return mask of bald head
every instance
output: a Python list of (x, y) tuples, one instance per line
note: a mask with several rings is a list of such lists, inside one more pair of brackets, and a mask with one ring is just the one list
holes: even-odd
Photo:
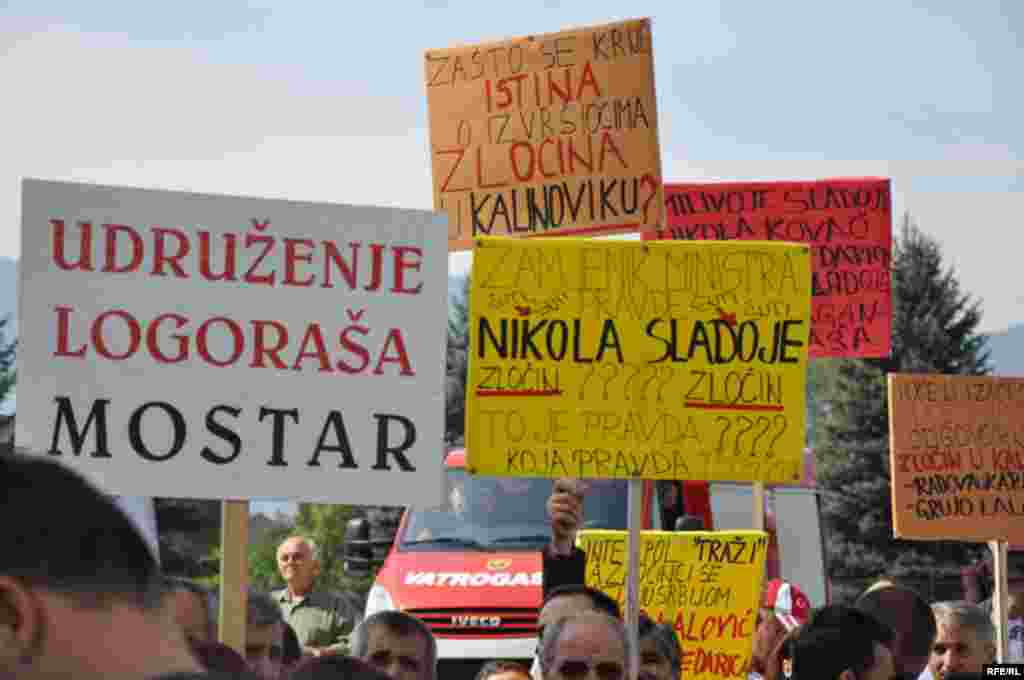
[(317, 557), (315, 543), (303, 536), (292, 536), (283, 541), (277, 550), (277, 561), (280, 574), (287, 585), (290, 593), (294, 595), (305, 595), (312, 587), (313, 582), (319, 573), (320, 566)]

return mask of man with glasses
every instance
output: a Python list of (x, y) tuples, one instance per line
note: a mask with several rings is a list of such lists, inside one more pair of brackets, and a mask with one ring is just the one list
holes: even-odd
[(624, 680), (634, 654), (629, 645), (626, 631), (622, 622), (606, 614), (591, 612), (560, 621), (545, 629), (541, 644), (540, 662), (544, 680)]
[(273, 592), (271, 596), (279, 606), (284, 617), (297, 634), (305, 656), (314, 656), (348, 653), (347, 637), (360, 617), (354, 607), (343, 598), (326, 592), (315, 590), (314, 583), (321, 570), (315, 544), (308, 537), (294, 536), (283, 541), (277, 552), (278, 569), (287, 587)]

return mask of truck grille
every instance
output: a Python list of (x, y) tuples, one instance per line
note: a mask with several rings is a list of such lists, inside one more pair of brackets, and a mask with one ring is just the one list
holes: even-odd
[(451, 637), (532, 637), (536, 635), (538, 612), (536, 608), (443, 608), (439, 609), (412, 609), (407, 611), (426, 623), (435, 635)]

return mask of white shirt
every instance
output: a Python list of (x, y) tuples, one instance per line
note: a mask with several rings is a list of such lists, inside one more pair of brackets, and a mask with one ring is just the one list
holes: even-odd
[(1024, 618), (1015, 618), (1009, 620), (1008, 631), (1008, 655), (1007, 662), (1012, 663), (1024, 663)]
[(933, 674), (932, 674), (930, 669), (927, 665), (924, 670), (918, 677), (918, 680), (934, 680)]

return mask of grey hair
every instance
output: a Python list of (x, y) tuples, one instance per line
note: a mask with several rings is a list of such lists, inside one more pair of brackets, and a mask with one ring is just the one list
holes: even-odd
[(283, 622), (283, 615), (279, 606), (270, 596), (264, 593), (250, 590), (247, 599), (247, 624), (255, 626), (268, 626)]
[(546, 626), (541, 641), (539, 659), (542, 672), (545, 676), (550, 672), (558, 644), (565, 631), (571, 626), (590, 621), (601, 622), (608, 626), (621, 640), (625, 653), (625, 665), (627, 669), (631, 668), (635, 652), (630, 644), (624, 623), (620, 620), (601, 612), (590, 611), (560, 620), (550, 626)]
[(400, 636), (418, 635), (427, 641), (428, 654), (427, 665), (428, 674), (423, 680), (437, 680), (438, 653), (436, 640), (430, 628), (419, 619), (407, 613), (396, 610), (388, 610), (378, 612), (362, 620), (352, 633), (350, 640), (352, 652), (352, 656), (365, 661), (369, 650), (369, 631), (377, 625), (392, 631)]
[(301, 534), (295, 534), (284, 539), (279, 546), (288, 541), (294, 539), (300, 539), (309, 547), (310, 553), (313, 559), (319, 561), (322, 557), (320, 548), (313, 539)]
[(950, 626), (954, 625), (972, 630), (978, 639), (983, 642), (995, 644), (996, 638), (996, 631), (993, 622), (980, 606), (964, 601), (945, 601), (932, 604), (932, 610), (938, 625)]

